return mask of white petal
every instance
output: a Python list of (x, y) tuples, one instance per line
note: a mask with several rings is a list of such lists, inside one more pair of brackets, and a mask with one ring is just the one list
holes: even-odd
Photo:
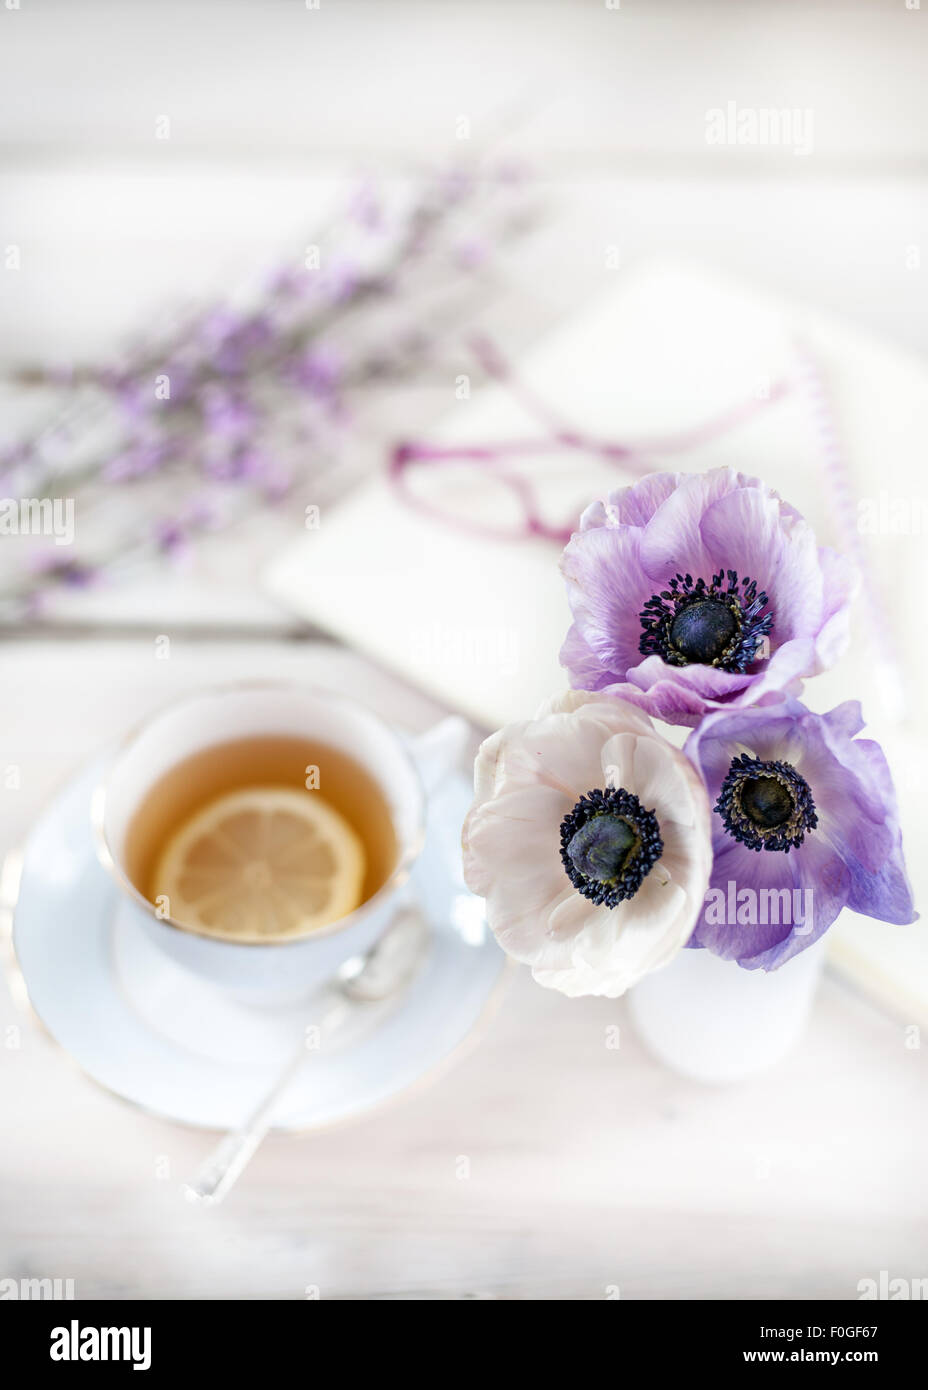
[(628, 791), (634, 791), (631, 783), (634, 779), (634, 764), (635, 750), (638, 739), (637, 733), (627, 732), (613, 735), (603, 744), (600, 756), (604, 784), (612, 788), (623, 788)]
[(635, 770), (636, 794), (646, 807), (655, 808), (660, 824), (666, 818), (671, 818), (683, 825), (692, 826), (695, 816), (692, 791), (693, 780), (686, 776), (683, 762), (678, 758), (668, 757), (666, 748), (653, 738), (648, 739), (640, 738), (635, 751)]
[(488, 920), (501, 945), (514, 958), (534, 966), (542, 964), (547, 968), (570, 968), (573, 938), (559, 938), (550, 931), (549, 924), (552, 917), (566, 903), (579, 900), (588, 916), (594, 909), (594, 905), (581, 897), (565, 877), (564, 887), (548, 897), (540, 886), (523, 895), (515, 895), (496, 884), (487, 897)]
[(654, 726), (649, 716), (641, 710), (625, 701), (597, 692), (577, 690), (568, 690), (543, 702), (536, 714), (537, 721), (552, 714), (582, 712), (582, 716), (597, 719), (615, 732), (625, 729), (637, 732), (654, 733)]
[(465, 880), (472, 891), (485, 895), (490, 885), (500, 879), (519, 886), (529, 877), (540, 881), (549, 876), (561, 890), (565, 873), (559, 855), (559, 829), (561, 821), (572, 804), (551, 788), (535, 785), (516, 788), (481, 806), (475, 806), (465, 822), (462, 838)]
[(571, 951), (575, 941), (582, 936), (598, 931), (608, 924), (612, 909), (595, 904), (578, 892), (568, 880), (571, 892), (562, 899), (548, 917), (548, 931), (551, 936), (560, 941), (569, 941)]
[(601, 771), (601, 750), (611, 731), (597, 720), (584, 714), (582, 718), (567, 713), (558, 713), (528, 725), (518, 743), (507, 747), (503, 756), (507, 775), (520, 776), (530, 775), (571, 795), (571, 805), (586, 791), (597, 786)]
[(501, 761), (501, 750), (507, 738), (512, 736), (510, 729), (501, 729), (486, 739), (480, 746), (476, 756), (474, 768), (475, 799), (478, 803), (488, 800), (494, 796), (498, 790), (502, 774)]

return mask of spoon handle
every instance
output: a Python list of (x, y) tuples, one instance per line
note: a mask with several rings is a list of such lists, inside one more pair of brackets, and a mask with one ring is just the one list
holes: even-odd
[[(272, 1088), (244, 1123), (237, 1129), (224, 1136), (204, 1161), (193, 1180), (185, 1185), (184, 1192), (188, 1202), (213, 1205), (221, 1201), (240, 1176), (270, 1129), (279, 1100), (312, 1054), (303, 1044), (282, 1070)], [(346, 1000), (340, 1000), (325, 1016), (322, 1023), (323, 1031), (340, 1022), (343, 1015), (351, 1009)]]
[[(330, 1005), (320, 1022), (323, 1035), (336, 1028), (357, 1009), (396, 993), (408, 980), (421, 959), (428, 932), (426, 919), (415, 905), (409, 905), (398, 911), (390, 926), (356, 971), (349, 976), (342, 975), (338, 990), (329, 993)], [(280, 1098), (302, 1068), (310, 1054), (304, 1044), (285, 1064), (270, 1090), (243, 1124), (222, 1138), (183, 1191), (190, 1202), (213, 1206), (221, 1201), (238, 1179), (271, 1127)]]

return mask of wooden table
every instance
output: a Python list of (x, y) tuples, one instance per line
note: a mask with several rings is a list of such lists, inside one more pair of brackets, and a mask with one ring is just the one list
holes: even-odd
[[(212, 3), (117, 7), (89, 2), (0, 12), (0, 74), (8, 137), (0, 156), (5, 195), (2, 246), (21, 249), (21, 269), (0, 275), (1, 364), (110, 358), (121, 340), (188, 299), (228, 291), (264, 265), (300, 256), (331, 197), (363, 169), (393, 177), (448, 157), (463, 113), (477, 145), (493, 138), (501, 115), (520, 108), (511, 150), (527, 159), (562, 215), (506, 267), (523, 302), (493, 306), (500, 340), (517, 349), (643, 254), (668, 248), (720, 266), (923, 352), (927, 349), (925, 14), (902, 5), (734, 6), (725, 3), (480, 5), (360, 4), (224, 5), (219, 46)], [(212, 1141), (143, 1116), (96, 1090), (0, 991), (0, 1277), (73, 1277), (79, 1297), (372, 1297), (855, 1297), (860, 1279), (928, 1275), (926, 1049), (906, 1048), (903, 1025), (826, 979), (804, 1047), (768, 1078), (724, 1090), (703, 1090), (661, 1070), (638, 1046), (620, 1002), (563, 1000), (515, 972), (509, 993), (473, 1050), (438, 1082), (357, 1123), (311, 1137), (268, 1140), (228, 1203), (213, 1211), (188, 1208), (179, 1190)], [(81, 596), (80, 622), (125, 623), (111, 634), (5, 643), (0, 655), (0, 768), (20, 766), (21, 788), (0, 787), (0, 850), (19, 840), (53, 788), (102, 743), (172, 691), (224, 676), (316, 671), (363, 692), (392, 719), (421, 729), (439, 712), (427, 699), (340, 651), (287, 640), (288, 624), (253, 582), (261, 559), (234, 546), (200, 563), (211, 583), (158, 573), (148, 586)], [(706, 145), (706, 113), (727, 104), (814, 110), (815, 153)], [(265, 635), (264, 641), (213, 640), (218, 618)], [(448, 407), (458, 362), (434, 384), (432, 415)], [(171, 661), (154, 660), (154, 637), (172, 635)], [(619, 1023), (621, 1048), (606, 1047), (606, 1029)], [(172, 122), (169, 142), (154, 138), (163, 114)]]
[[(535, 986), (525, 972), (514, 970), (508, 991), (470, 1050), (436, 1082), (403, 1095), (379, 1113), (314, 1136), (270, 1138), (226, 1204), (212, 1211), (188, 1207), (179, 1188), (207, 1151), (212, 1139), (145, 1116), (98, 1090), (20, 1011), (4, 989), (0, 1000), (0, 1277), (74, 1278), (77, 1297), (232, 1298), (604, 1298), (855, 1297), (861, 1278), (925, 1276), (928, 1239), (926, 1080), (928, 1051), (906, 1048), (903, 1026), (826, 978), (803, 1048), (768, 1077), (726, 1089), (704, 1089), (664, 1071), (637, 1043), (621, 1001), (569, 1000)], [(297, 675), (360, 691), (392, 720), (420, 729), (440, 712), (428, 700), (336, 646), (296, 641), (173, 643), (171, 661), (155, 661), (149, 634), (130, 638), (8, 644), (0, 708), (0, 763), (21, 767), (21, 789), (0, 791), (2, 848), (18, 841), (56, 784), (108, 738), (175, 691), (242, 674)], [(607, 1030), (618, 1024), (621, 1046), (607, 1047)]]

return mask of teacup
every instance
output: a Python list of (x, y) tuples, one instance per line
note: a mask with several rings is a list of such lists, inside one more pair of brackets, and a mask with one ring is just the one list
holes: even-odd
[[(427, 797), (460, 757), (468, 732), (462, 719), (451, 716), (417, 739), (405, 739), (365, 706), (339, 693), (295, 684), (255, 682), (202, 690), (179, 700), (147, 719), (116, 750), (93, 800), (93, 819), (100, 858), (122, 894), (121, 912), (162, 951), (183, 968), (242, 997), (259, 1001), (307, 994), (331, 979), (348, 960), (368, 953), (388, 925), (408, 890), (410, 873), (423, 845)], [(377, 889), (350, 913), (303, 936), (285, 937), (258, 943), (236, 941), (202, 933), (156, 906), (140, 890), (127, 863), (130, 826), (151, 792), (171, 770), (200, 751), (248, 738), (290, 738), (316, 740), (352, 758), (373, 779), (388, 809), (395, 842), (394, 862)]]

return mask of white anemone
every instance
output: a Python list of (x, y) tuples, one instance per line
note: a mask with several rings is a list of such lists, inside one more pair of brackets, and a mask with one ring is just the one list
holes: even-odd
[[(703, 908), (712, 860), (709, 801), (704, 785), (688, 759), (656, 732), (648, 716), (615, 696), (571, 691), (546, 703), (533, 720), (506, 726), (482, 743), (475, 765), (475, 799), (465, 823), (463, 838), (465, 876), (470, 889), (486, 899), (490, 927), (508, 955), (530, 966), (538, 983), (570, 995), (619, 996), (649, 971), (666, 965), (686, 943)], [(561, 823), (588, 791), (623, 788), (655, 815), (664, 849), (632, 896), (609, 907), (580, 893), (561, 860)]]

